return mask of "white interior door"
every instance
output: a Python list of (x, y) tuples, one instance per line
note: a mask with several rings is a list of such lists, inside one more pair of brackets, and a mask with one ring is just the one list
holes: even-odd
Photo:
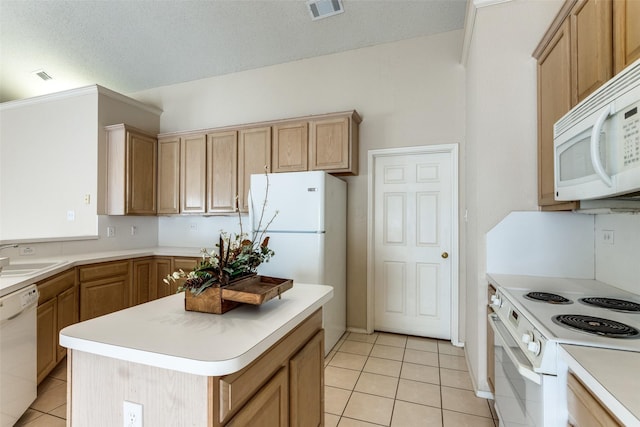
[(378, 330), (446, 339), (451, 339), (452, 261), (452, 256), (457, 247), (453, 242), (454, 206), (453, 193), (454, 174), (451, 152), (415, 153), (401, 153), (375, 156), (372, 181), (373, 213), (372, 223), (373, 255), (370, 271), (373, 275), (374, 301), (374, 329)]

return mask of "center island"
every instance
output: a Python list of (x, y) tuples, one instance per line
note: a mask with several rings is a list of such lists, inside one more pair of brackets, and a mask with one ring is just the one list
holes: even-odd
[(282, 295), (259, 306), (243, 305), (222, 315), (184, 311), (184, 294), (173, 295), (70, 326), (60, 331), (60, 344), (68, 349), (68, 387), (67, 426), (104, 426), (123, 425), (124, 401), (142, 405), (143, 426), (302, 426), (307, 427), (324, 425), (324, 409), (323, 395), (324, 381), (324, 331), (322, 327), (322, 306), (333, 297), (333, 288), (328, 285), (296, 284)]

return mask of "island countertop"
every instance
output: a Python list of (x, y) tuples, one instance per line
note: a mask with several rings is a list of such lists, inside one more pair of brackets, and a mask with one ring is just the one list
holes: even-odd
[(66, 327), (60, 333), (60, 345), (71, 349), (136, 363), (204, 376), (221, 376), (240, 371), (333, 297), (333, 290), (331, 286), (294, 283), (293, 288), (282, 294), (280, 299), (273, 299), (259, 306), (243, 305), (221, 315), (184, 311), (184, 294), (176, 294)]

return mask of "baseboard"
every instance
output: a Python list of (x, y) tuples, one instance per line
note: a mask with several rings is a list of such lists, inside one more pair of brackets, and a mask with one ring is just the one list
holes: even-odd
[(467, 366), (467, 370), (469, 374), (472, 384), (473, 389), (476, 396), (481, 398), (494, 400), (494, 397), (493, 393), (487, 390), (481, 390), (476, 382), (474, 375), (470, 374), (473, 372), (469, 363), (469, 357), (467, 353), (465, 347), (465, 362)]

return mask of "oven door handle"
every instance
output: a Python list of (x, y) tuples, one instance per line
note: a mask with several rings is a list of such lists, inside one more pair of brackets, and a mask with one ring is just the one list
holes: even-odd
[(495, 313), (492, 313), (488, 315), (490, 325), (494, 332), (494, 336), (498, 339), (505, 353), (516, 367), (519, 374), (531, 381), (539, 385), (542, 383), (542, 374), (536, 373), (531, 365), (522, 352), (519, 347), (512, 348), (507, 343), (504, 336), (509, 336), (509, 332)]

